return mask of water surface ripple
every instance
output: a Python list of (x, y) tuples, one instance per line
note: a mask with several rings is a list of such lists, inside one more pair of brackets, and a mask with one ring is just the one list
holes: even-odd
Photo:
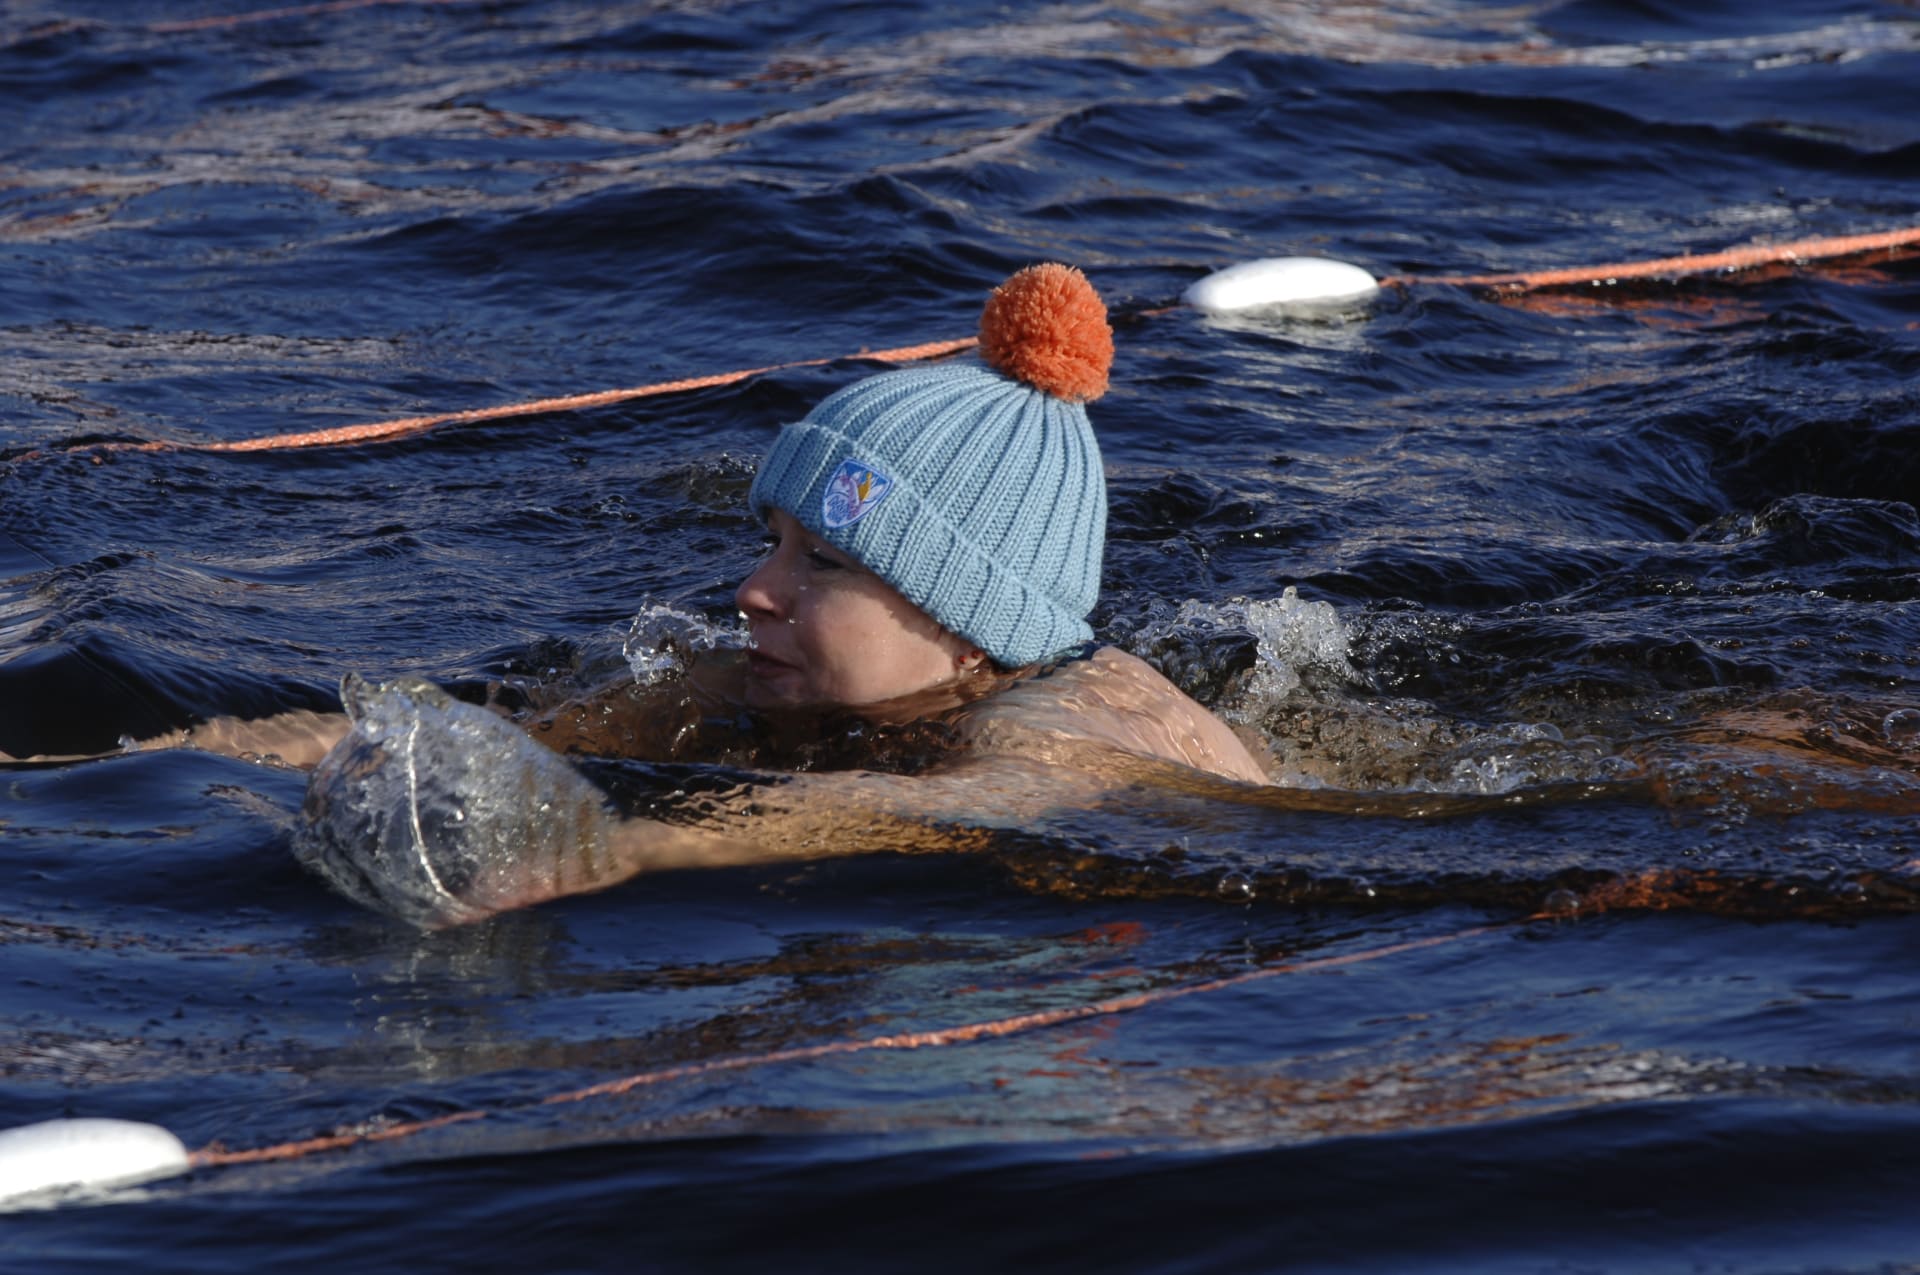
[[(1035, 259), (1081, 264), (1121, 315), (1114, 391), (1096, 407), (1115, 513), (1097, 627), (1266, 740), (1284, 790), (1265, 803), (1156, 792), (1005, 837), (990, 852), (670, 876), (424, 938), (331, 897), (287, 853), (301, 776), (190, 751), (9, 768), (0, 805), (0, 1127), (71, 1113), (159, 1121), (192, 1145), (248, 1146), (478, 1107), (494, 1118), (325, 1158), (211, 1172), (5, 1223), (0, 1265), (24, 1270), (877, 1269), (1871, 1271), (1914, 1261), (1920, 929), (1920, 258), (1910, 255), (1515, 297), (1415, 286), (1348, 317), (1146, 315), (1211, 269), (1262, 255), (1333, 255), (1383, 275), (1464, 274), (1628, 260), (1920, 223), (1920, 14), (1910, 2), (1206, 3), (1006, 6), (458, 0), (249, 9), (244, 0), (20, 0), (0, 26), (0, 752), (86, 753), (213, 716), (332, 706), (341, 674), (428, 676), (471, 695), (539, 695), (628, 665), (664, 623), (721, 628), (759, 542), (743, 505), (753, 460), (781, 424), (871, 365), (851, 358), (672, 397), (456, 427), (393, 446), (233, 456), (96, 444), (229, 441), (967, 336), (986, 287)], [(754, 1068), (543, 1110), (543, 1095), (677, 1063), (994, 1018), (1476, 928), (1480, 936), (977, 1045)]]

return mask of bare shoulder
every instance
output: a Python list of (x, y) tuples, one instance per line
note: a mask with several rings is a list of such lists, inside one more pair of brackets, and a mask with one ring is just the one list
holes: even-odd
[(1144, 661), (1118, 648), (1102, 647), (1087, 655), (1018, 681), (967, 711), (961, 721), (962, 738), (975, 753), (1015, 752), (1069, 765), (1085, 765), (1091, 750), (1112, 749), (1147, 758), (1176, 763), (1238, 781), (1259, 784), (1270, 782), (1265, 771), (1227, 724), (1185, 694)]

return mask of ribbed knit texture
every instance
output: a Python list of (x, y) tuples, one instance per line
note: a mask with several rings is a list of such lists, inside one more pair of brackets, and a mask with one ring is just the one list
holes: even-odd
[[(965, 364), (919, 367), (877, 375), (842, 389), (821, 402), (802, 421), (785, 426), (756, 475), (749, 499), (758, 515), (782, 508), (810, 531), (849, 553), (943, 625), (1009, 668), (1041, 660), (1092, 639), (1086, 619), (1097, 597), (1108, 510), (1102, 462), (1085, 409), (979, 367)], [(828, 489), (843, 461), (871, 467), (894, 485), (849, 526), (830, 527), (822, 509)]]

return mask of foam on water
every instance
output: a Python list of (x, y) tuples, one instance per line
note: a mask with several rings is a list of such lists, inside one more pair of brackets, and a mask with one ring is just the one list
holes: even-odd
[(1442, 775), (1419, 775), (1409, 786), (1419, 791), (1488, 795), (1501, 795), (1544, 784), (1579, 781), (1598, 782), (1627, 778), (1635, 769), (1609, 742), (1590, 735), (1570, 740), (1552, 723), (1518, 723), (1479, 734), (1457, 750)]
[[(1539, 785), (1620, 780), (1636, 770), (1614, 742), (1586, 732), (1572, 737), (1550, 721), (1479, 724), (1451, 719), (1419, 700), (1373, 696), (1373, 677), (1357, 661), (1355, 632), (1331, 603), (1303, 600), (1291, 586), (1276, 599), (1233, 598), (1218, 604), (1188, 600), (1172, 612), (1130, 629), (1116, 623), (1114, 637), (1188, 690), (1209, 699), (1222, 718), (1259, 731), (1274, 754), (1276, 780), (1290, 786), (1401, 790), (1464, 795), (1503, 795)], [(1251, 665), (1235, 667), (1235, 639), (1241, 649), (1251, 640)], [(1903, 727), (1889, 719), (1889, 739)]]

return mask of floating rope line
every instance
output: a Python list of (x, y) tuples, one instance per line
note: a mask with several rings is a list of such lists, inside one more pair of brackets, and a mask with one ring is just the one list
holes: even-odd
[(454, 1124), (487, 1118), (488, 1112), (476, 1109), (459, 1111), (431, 1119), (404, 1122), (287, 1142), (249, 1150), (230, 1150), (216, 1143), (188, 1153), (187, 1162), (190, 1169), (285, 1161), (359, 1145), (400, 1139)]
[(1521, 290), (1580, 284), (1605, 285), (1628, 279), (1658, 278), (1750, 269), (1763, 265), (1806, 262), (1920, 245), (1920, 226), (1903, 229), (1847, 236), (1814, 238), (1772, 245), (1754, 245), (1707, 254), (1690, 254), (1639, 262), (1484, 275), (1386, 277), (1381, 286), (1446, 285)]
[[(444, 425), (488, 421), (548, 413), (583, 410), (648, 397), (729, 385), (773, 372), (829, 364), (840, 360), (832, 357), (806, 359), (627, 388), (599, 391), (507, 404), (225, 442), (196, 442), (169, 440), (83, 444), (52, 454), (79, 452), (187, 452), (229, 454), (271, 452), (392, 442), (420, 435)], [(926, 360), (956, 353), (978, 345), (977, 336), (842, 356), (896, 363)], [(30, 459), (50, 453), (30, 452), (17, 459)]]
[[(1342, 968), (1465, 941), (1545, 918), (1538, 914), (1343, 954), (1282, 963), (1232, 975), (954, 1027), (824, 1043), (756, 1054), (729, 1056), (643, 1072), (544, 1097), (537, 1105), (550, 1106), (629, 1093), (633, 1090), (711, 1074), (854, 1054), (945, 1047), (1007, 1037), (1094, 1018), (1113, 1016), (1192, 996), (1241, 986), (1277, 976)], [(217, 1143), (188, 1153), (185, 1167), (191, 1169), (291, 1160), (363, 1144), (399, 1140), (446, 1126), (488, 1118), (490, 1110), (470, 1109), (434, 1117), (282, 1143), (250, 1150), (229, 1150)]]
[[(811, 358), (646, 385), (226, 442), (153, 441), (92, 443), (25, 453), (14, 459), (24, 461), (54, 454), (121, 452), (260, 453), (384, 443), (417, 436), (444, 425), (483, 422), (537, 414), (582, 410), (654, 396), (728, 385), (772, 372), (830, 364), (839, 358)], [(1673, 278), (1781, 264), (1798, 264), (1907, 249), (1920, 250), (1920, 226), (1878, 232), (1818, 238), (1641, 261), (1481, 275), (1401, 275), (1380, 279), (1378, 287), (1454, 286), (1493, 289), (1508, 293), (1584, 284), (1604, 287), (1628, 279)], [(1262, 305), (1362, 300), (1376, 289), (1371, 278), (1357, 267), (1316, 258), (1281, 258), (1240, 263), (1197, 282), (1185, 295), (1191, 307), (1219, 312), (1254, 308)], [(943, 357), (978, 346), (975, 336), (840, 356), (904, 363)], [(1171, 305), (1133, 311), (1136, 317), (1154, 317), (1186, 307)], [(399, 3), (403, 0), (334, 0), (338, 3)], [(1232, 299), (1211, 305), (1207, 298), (1228, 295)], [(1217, 280), (1228, 286), (1208, 291)], [(1355, 276), (1366, 285), (1355, 291)]]
[[(420, 434), (442, 425), (592, 408), (653, 396), (728, 385), (769, 373), (836, 362), (834, 358), (814, 358), (629, 388), (602, 391), (489, 407), (410, 417), (395, 420), (231, 442), (186, 445), (160, 442), (135, 445), (138, 450), (164, 450), (178, 447), (205, 452), (244, 453), (392, 441)], [(962, 351), (978, 344), (978, 338), (965, 338), (862, 353), (853, 357), (898, 363), (926, 360)]]

